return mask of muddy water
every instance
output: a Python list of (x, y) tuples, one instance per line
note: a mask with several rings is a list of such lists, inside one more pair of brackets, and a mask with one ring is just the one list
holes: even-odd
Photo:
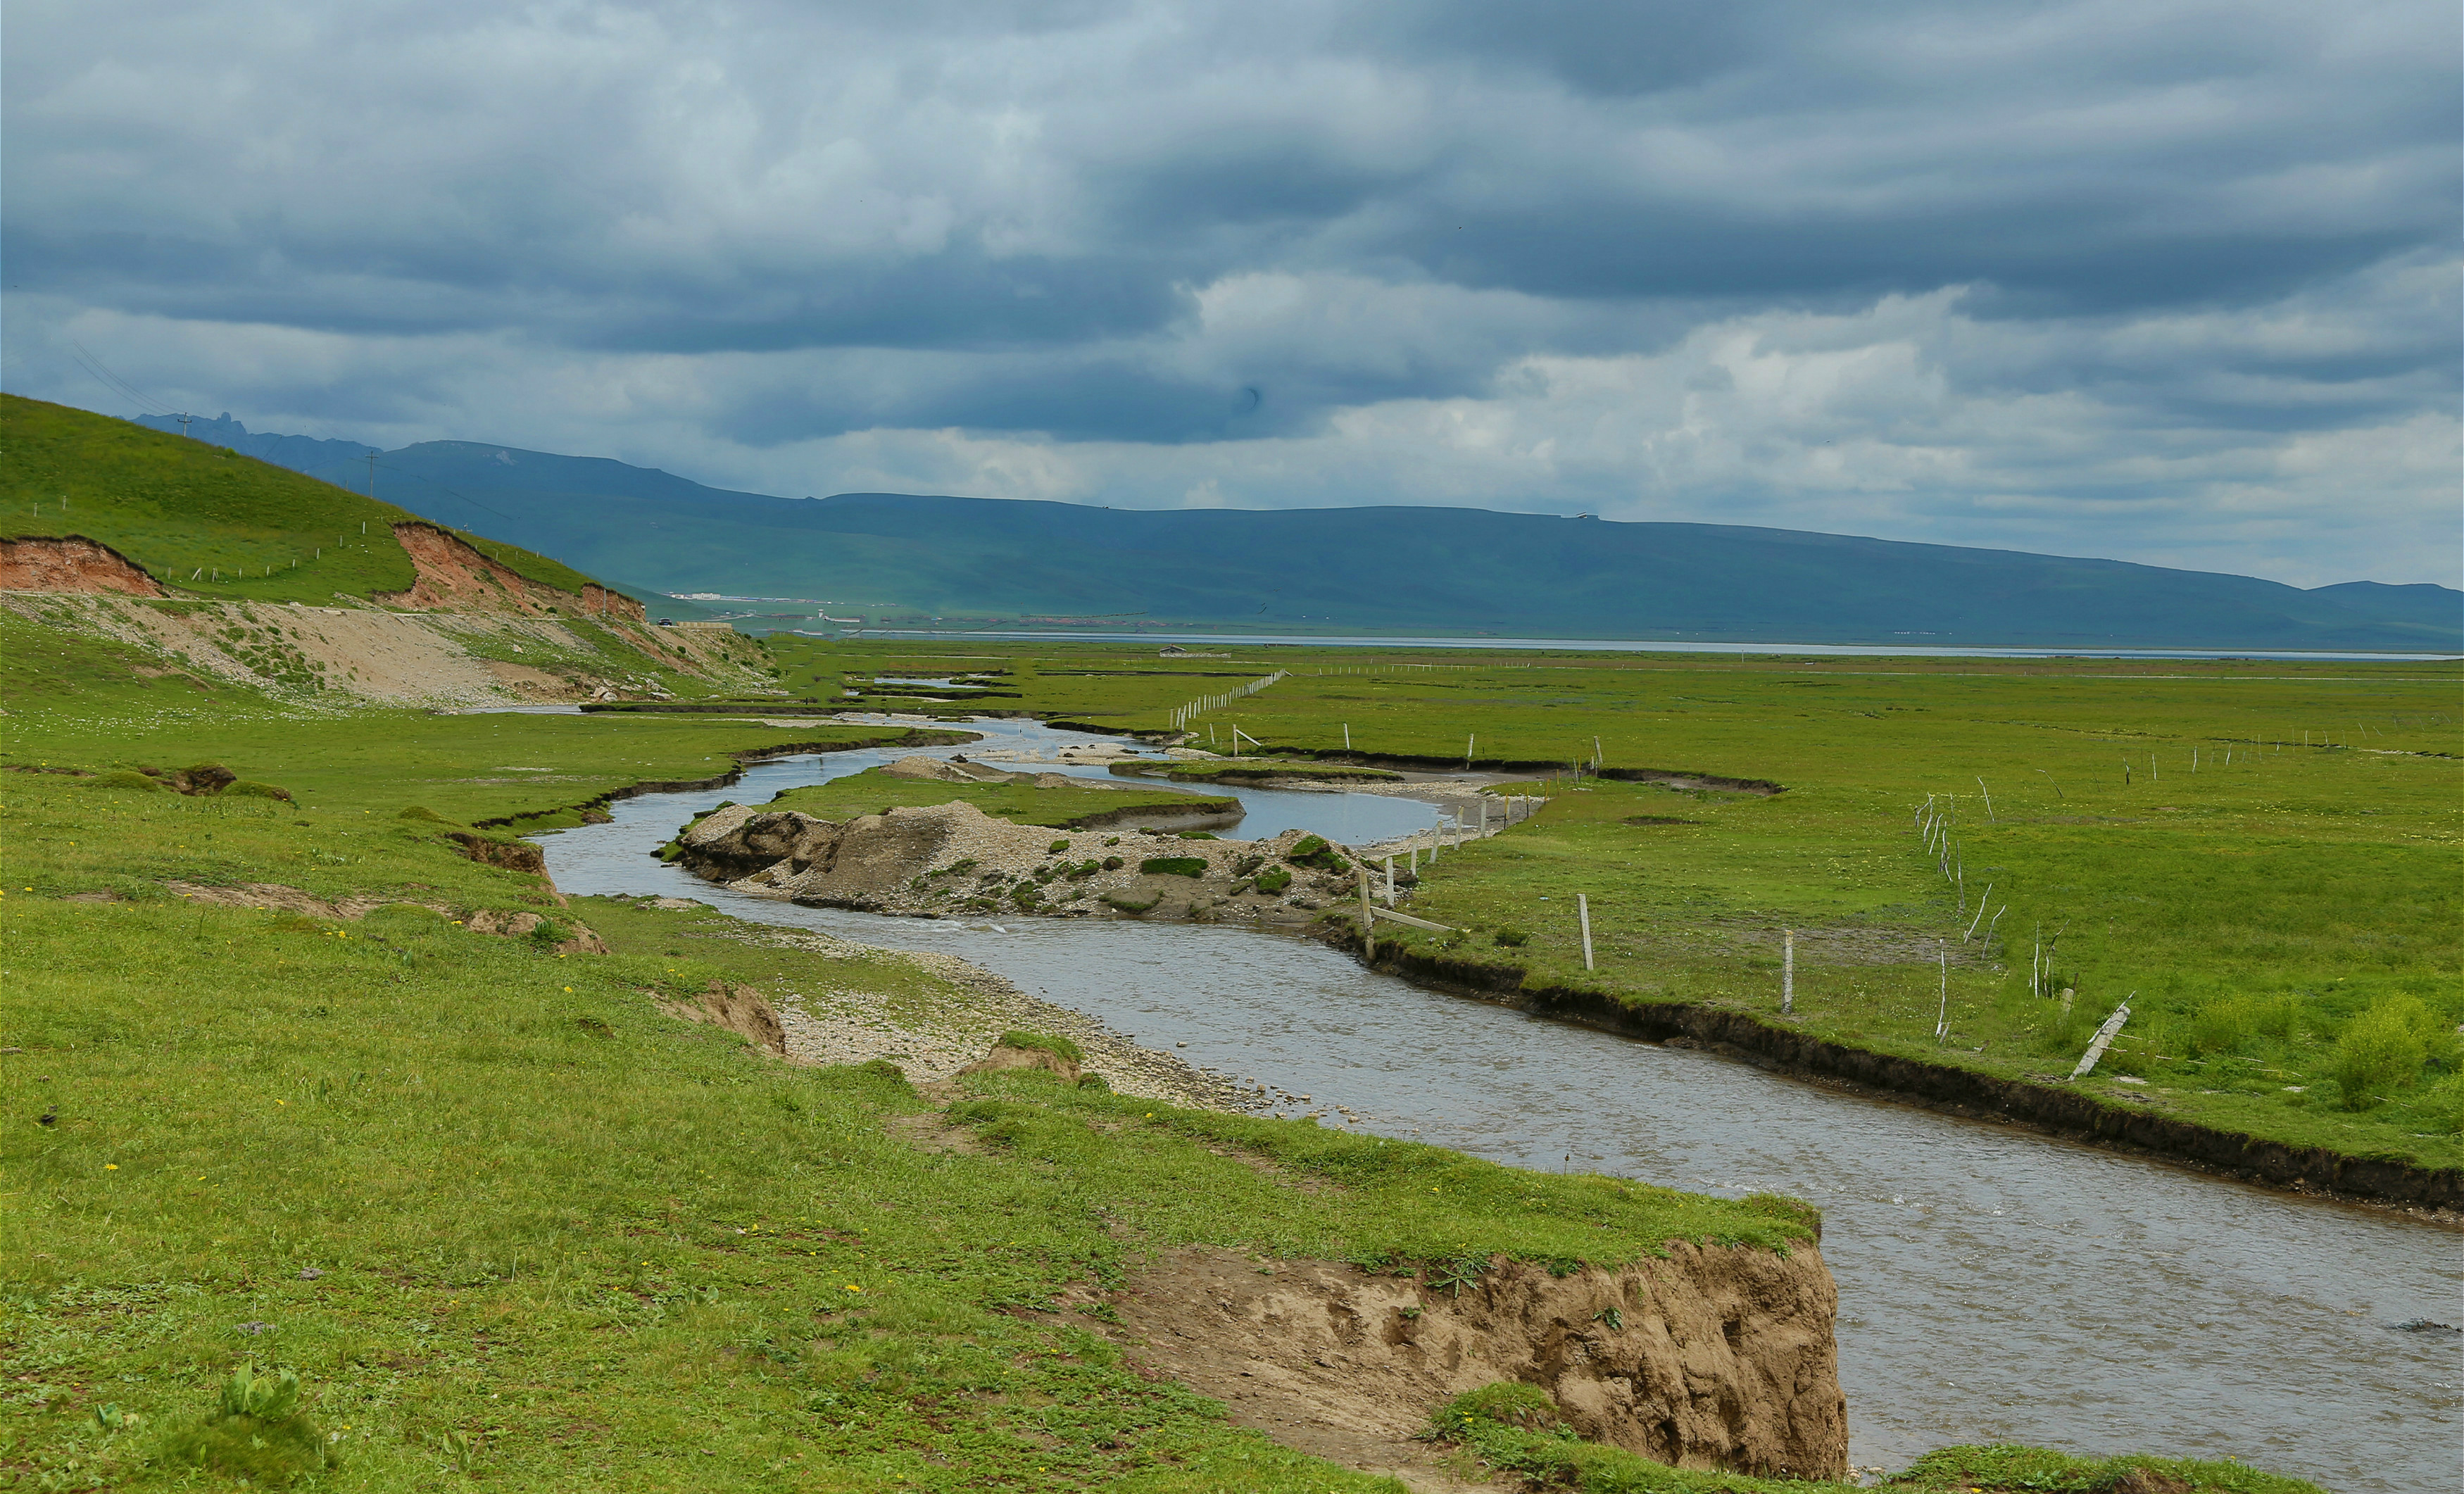
[(1826, 1211), (1825, 1254), (1840, 1285), (1839, 1352), (1856, 1463), (1893, 1465), (1944, 1443), (2020, 1440), (2094, 1453), (2132, 1450), (2246, 1461), (2345, 1491), (2455, 1488), (2464, 1340), (2388, 1327), (2409, 1319), (2464, 1322), (2464, 1236), (2399, 1217), (2273, 1193), (2064, 1142), (1830, 1091), (1699, 1053), (1661, 1048), (1419, 990), (1309, 941), (1235, 927), (1087, 920), (965, 924), (812, 910), (724, 892), (646, 855), (690, 813), (724, 798), (757, 803), (783, 786), (868, 765), (868, 754), (768, 764), (729, 790), (619, 802), (615, 822), (542, 838), (557, 883), (567, 890), (695, 896), (749, 919), (969, 958), (1045, 997), (1218, 1070), (1360, 1112), (1365, 1127), (1539, 1169), (1571, 1166), (1729, 1196), (1764, 1189), (1805, 1197)]

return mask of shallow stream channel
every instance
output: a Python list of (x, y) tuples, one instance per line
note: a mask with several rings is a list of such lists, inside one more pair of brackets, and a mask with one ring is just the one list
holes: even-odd
[[(1413, 986), (1313, 940), (1249, 927), (1101, 919), (931, 920), (814, 909), (735, 893), (656, 861), (652, 853), (690, 817), (726, 799), (747, 803), (909, 755), (868, 750), (757, 764), (733, 787), (620, 800), (612, 822), (540, 836), (552, 876), (564, 892), (693, 897), (741, 918), (888, 947), (952, 954), (1212, 1071), (1309, 1098), (1309, 1110), (1531, 1169), (1595, 1171), (1720, 1196), (1772, 1191), (1807, 1198), (1825, 1213), (1824, 1255), (1839, 1285), (1838, 1352), (1857, 1465), (1897, 1467), (1936, 1445), (2018, 1440), (2091, 1455), (2126, 1451), (2244, 1461), (2340, 1490), (2453, 1490), (2464, 1443), (2464, 1337), (2397, 1324), (2464, 1324), (2464, 1234), (2398, 1214), (2286, 1194), (1994, 1124), (1968, 1121)], [(1438, 810), (1420, 802), (1369, 794), (1243, 790), (1243, 840), (1295, 826), (1357, 845), (1428, 826)], [(987, 741), (933, 755), (1090, 741), (1028, 721), (969, 722)]]

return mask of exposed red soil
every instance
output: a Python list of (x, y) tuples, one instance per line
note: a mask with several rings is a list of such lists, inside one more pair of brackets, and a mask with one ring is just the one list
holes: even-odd
[(0, 538), (0, 590), (122, 594), (149, 597), (165, 596), (165, 588), (145, 571), (108, 546), (80, 536)]
[(646, 617), (642, 604), (589, 582), (578, 594), (530, 580), (437, 526), (416, 521), (394, 524), (394, 534), (414, 563), (418, 579), (407, 590), (379, 594), (373, 599), (387, 606), (529, 616), (583, 616), (640, 622)]

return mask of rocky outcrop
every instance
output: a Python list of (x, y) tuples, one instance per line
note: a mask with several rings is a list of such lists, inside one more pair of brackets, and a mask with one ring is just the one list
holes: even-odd
[(1111, 912), (1171, 918), (1240, 918), (1298, 923), (1353, 891), (1351, 865), (1342, 848), (1294, 830), (1267, 841), (1190, 840), (1150, 832), (1059, 831), (999, 821), (964, 801), (937, 805), (897, 808), (838, 824), (795, 811), (726, 805), (682, 830), (672, 853), (693, 874), (752, 893), (871, 912), (935, 914), (1077, 915)]
[(1836, 1368), (1837, 1288), (1815, 1247), (1801, 1244), (1789, 1253), (1670, 1242), (1664, 1259), (1557, 1276), (1542, 1265), (1501, 1258), (1459, 1296), (1405, 1276), (1375, 1275), (1337, 1262), (1283, 1262), (1267, 1276), (1246, 1253), (1199, 1246), (1175, 1251), (1127, 1282), (1111, 1302), (1141, 1362), (1228, 1402), (1235, 1419), (1307, 1448), (1309, 1429), (1408, 1439), (1452, 1395), (1504, 1379), (1545, 1388), (1578, 1434), (1679, 1467), (1834, 1480), (1847, 1471), (1846, 1409)]
[(165, 597), (165, 589), (145, 571), (109, 546), (80, 536), (0, 538), (0, 591), (113, 593), (147, 597)]
[(428, 610), (539, 616), (562, 615), (642, 623), (646, 615), (642, 604), (588, 582), (578, 593), (527, 579), (451, 534), (432, 524), (413, 521), (394, 524), (394, 535), (413, 562), (417, 580), (404, 591), (380, 594), (373, 599), (385, 605)]

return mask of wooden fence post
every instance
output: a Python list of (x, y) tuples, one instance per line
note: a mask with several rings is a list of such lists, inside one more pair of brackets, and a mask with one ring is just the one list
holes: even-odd
[(1938, 956), (1941, 975), (1940, 999), (1936, 1035), (1938, 1043), (1946, 1041), (1947, 1030), (1947, 941), (1938, 941)]
[(2089, 1074), (2095, 1067), (2130, 1015), (2130, 1008), (2126, 1000), (2101, 1025), (2070, 1078), (2076, 1081)]
[(1783, 984), (1781, 1013), (1785, 1016), (1793, 1014), (1793, 970), (1794, 938), (1793, 930), (1784, 930), (1783, 963)]
[(1588, 907), (1587, 894), (1577, 893), (1578, 916), (1585, 968), (1589, 972), (1595, 969), (1594, 951)]
[(1358, 889), (1361, 912), (1360, 915), (1361, 931), (1364, 938), (1366, 958), (1374, 962), (1375, 951), (1374, 912), (1367, 868), (1356, 865), (1358, 875)]

